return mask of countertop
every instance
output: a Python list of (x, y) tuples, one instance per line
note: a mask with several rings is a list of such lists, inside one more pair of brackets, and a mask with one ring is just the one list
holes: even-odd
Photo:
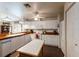
[(41, 34), (43, 35), (59, 35), (59, 33), (47, 32), (45, 33)]
[(18, 52), (22, 53), (33, 56), (38, 56), (43, 46), (44, 42), (45, 41), (36, 39), (34, 40), (33, 40), (29, 43), (21, 48), (17, 50)]
[(15, 37), (25, 35), (30, 33), (17, 33), (13, 34), (3, 33), (5, 34), (0, 34), (0, 40), (5, 40), (6, 39)]
[[(3, 33), (5, 34), (0, 34), (0, 40), (2, 40), (15, 37), (24, 35), (31, 34), (31, 33), (26, 32), (22, 32), (20, 33), (15, 33), (13, 34), (9, 33), (11, 34)], [(58, 33), (48, 32), (45, 33), (41, 35), (60, 35)]]

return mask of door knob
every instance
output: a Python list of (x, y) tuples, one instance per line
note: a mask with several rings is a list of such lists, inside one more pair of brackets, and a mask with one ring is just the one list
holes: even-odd
[(78, 44), (75, 44), (75, 46), (78, 46)]

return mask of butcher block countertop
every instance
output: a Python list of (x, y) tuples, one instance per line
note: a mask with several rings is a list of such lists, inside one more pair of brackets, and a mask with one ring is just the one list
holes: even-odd
[(21, 33), (11, 34), (3, 33), (5, 34), (0, 34), (0, 40), (5, 40), (6, 39), (15, 37), (25, 35), (29, 33)]
[(45, 41), (36, 39), (34, 40), (33, 40), (29, 43), (17, 50), (19, 53), (23, 53), (27, 55), (34, 56), (38, 56), (43, 46), (44, 42)]
[(45, 33), (42, 34), (44, 35), (59, 35), (59, 33), (47, 32)]

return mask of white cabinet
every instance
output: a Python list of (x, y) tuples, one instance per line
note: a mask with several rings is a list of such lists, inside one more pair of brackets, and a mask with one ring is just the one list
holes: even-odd
[(11, 40), (9, 39), (5, 40), (0, 41), (0, 56), (5, 56), (11, 52)]
[(40, 22), (36, 21), (27, 22), (23, 25), (27, 25), (22, 27), (24, 28), (22, 29), (57, 29), (58, 21), (59, 20), (47, 20), (45, 21), (38, 21)]
[(14, 33), (21, 32), (21, 24), (11, 23), (11, 32)]
[(32, 40), (30, 35), (25, 35), (25, 39), (24, 37), (25, 41), (25, 45), (26, 44), (28, 43)]
[(56, 20), (52, 20), (54, 21), (44, 21), (43, 24), (44, 22), (43, 27), (45, 29), (57, 29), (58, 21)]
[(12, 39), (11, 46), (12, 44), (11, 50), (13, 51), (19, 48), (19, 37), (10, 38)]
[(29, 42), (31, 41), (30, 36), (28, 35), (22, 35), (24, 36), (20, 36), (12, 38), (11, 37), (12, 42), (11, 43), (12, 47), (11, 45), (11, 50), (14, 51), (19, 48), (25, 45)]
[(24, 36), (19, 36), (18, 39), (18, 48), (19, 48), (25, 45), (26, 39), (25, 41), (25, 36), (23, 35)]
[(11, 38), (12, 40), (11, 44), (12, 46), (12, 51), (13, 51), (23, 46), (24, 46), (26, 41), (25, 42), (25, 37), (23, 36), (19, 36), (17, 37)]
[(57, 35), (42, 35), (42, 40), (44, 40), (44, 44), (47, 45), (55, 46), (59, 46), (59, 36)]
[(5, 56), (16, 50), (21, 47), (25, 45), (29, 42), (31, 41), (31, 39), (30, 35), (23, 35), (21, 36), (15, 37), (7, 39), (0, 41), (0, 56)]

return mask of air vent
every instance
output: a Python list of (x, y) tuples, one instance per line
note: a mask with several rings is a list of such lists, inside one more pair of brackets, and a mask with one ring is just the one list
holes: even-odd
[(14, 21), (15, 24), (16, 22), (16, 24), (20, 22), (18, 21)]
[(27, 8), (30, 8), (32, 6), (29, 4), (25, 4), (23, 5)]

